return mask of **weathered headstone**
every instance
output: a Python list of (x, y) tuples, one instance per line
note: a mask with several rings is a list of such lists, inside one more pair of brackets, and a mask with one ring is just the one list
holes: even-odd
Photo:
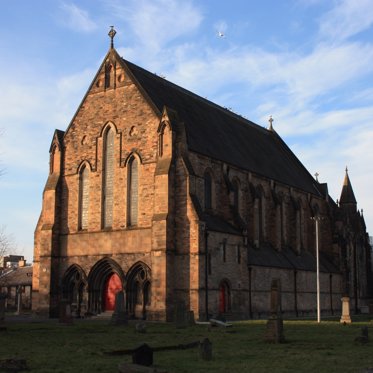
[(361, 328), (361, 335), (355, 338), (355, 342), (362, 343), (360, 344), (365, 344), (369, 342), (369, 336), (368, 327), (365, 326)]
[(112, 316), (110, 324), (114, 325), (124, 325), (128, 324), (128, 315), (126, 311), (125, 299), (125, 295), (123, 291), (120, 291), (116, 293), (115, 300), (115, 305), (114, 312)]
[(212, 359), (212, 344), (209, 340), (208, 338), (204, 338), (200, 343), (199, 348), (199, 353), (201, 358), (208, 361)]
[(153, 363), (153, 351), (151, 347), (144, 343), (132, 351), (132, 363), (135, 364), (146, 366), (151, 366)]
[(270, 307), (270, 311), (271, 315), (267, 322), (266, 329), (265, 337), (265, 341), (272, 343), (283, 343), (285, 340), (283, 333), (282, 306), (281, 308), (281, 284), (279, 279), (273, 279), (271, 284)]
[(195, 323), (194, 311), (190, 310), (188, 311), (187, 312), (187, 322), (188, 326), (192, 326), (196, 324)]
[(144, 322), (140, 322), (135, 324), (135, 329), (137, 333), (146, 333), (146, 324)]
[(158, 370), (154, 367), (150, 367), (129, 363), (120, 363), (118, 367), (118, 372), (121, 373), (166, 373), (168, 372)]
[(11, 359), (6, 359), (0, 360), (0, 371), (5, 372), (18, 372), (22, 371), (29, 370), (28, 368), (26, 359), (20, 358), (9, 358)]
[(0, 293), (0, 331), (5, 330), (6, 330), (5, 323), (5, 307), (7, 295), (4, 293)]
[(73, 318), (72, 316), (70, 302), (67, 300), (61, 300), (59, 303), (59, 322), (65, 325), (72, 325), (73, 323)]
[(342, 315), (340, 321), (340, 322), (345, 324), (350, 323), (351, 323), (350, 310), (350, 298), (346, 296), (341, 298), (342, 304)]

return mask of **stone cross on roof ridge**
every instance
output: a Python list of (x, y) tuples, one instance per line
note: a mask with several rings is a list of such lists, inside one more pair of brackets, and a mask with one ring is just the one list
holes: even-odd
[(113, 49), (114, 47), (114, 42), (113, 40), (116, 34), (116, 32), (114, 28), (114, 26), (110, 26), (111, 28), (108, 34), (109, 38), (110, 36), (111, 41), (110, 48)]
[(272, 131), (273, 131), (273, 125), (272, 124), (274, 120), (272, 117), (272, 115), (270, 115), (268, 122), (270, 123), (269, 130)]

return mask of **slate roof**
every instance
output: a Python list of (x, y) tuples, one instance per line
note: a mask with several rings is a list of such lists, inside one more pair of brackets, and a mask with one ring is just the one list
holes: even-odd
[(27, 285), (31, 286), (32, 284), (32, 276), (33, 270), (32, 266), (24, 266), (26, 267), (21, 267), (13, 269), (1, 275), (0, 276), (0, 287), (3, 286), (8, 286)]
[[(298, 270), (307, 271), (316, 271), (316, 258), (312, 253), (306, 250), (301, 250), (299, 255), (289, 248), (284, 248), (280, 251), (276, 250), (267, 244), (257, 249), (250, 247), (248, 249), (248, 265), (269, 267)], [(323, 252), (319, 252), (319, 268), (320, 272), (329, 273), (338, 273), (340, 272), (337, 267), (333, 264)]]
[(128, 61), (123, 60), (124, 63), (161, 114), (165, 106), (177, 111), (180, 119), (185, 125), (188, 146), (189, 150), (193, 151), (269, 178), (300, 189), (313, 194), (321, 195), (318, 184), (275, 131), (270, 131), (203, 98), (158, 76), (143, 69)]

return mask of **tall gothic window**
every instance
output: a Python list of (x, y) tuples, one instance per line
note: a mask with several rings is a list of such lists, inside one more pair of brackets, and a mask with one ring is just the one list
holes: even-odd
[(276, 247), (279, 251), (281, 249), (283, 241), (283, 239), (282, 232), (283, 234), (282, 227), (283, 226), (282, 219), (282, 201), (281, 201), (277, 203), (276, 208)]
[(212, 207), (212, 180), (211, 176), (209, 172), (205, 172), (204, 179), (204, 191), (205, 201), (204, 199), (205, 205), (205, 209), (211, 209)]
[(255, 197), (254, 204), (254, 210), (255, 238), (254, 242), (256, 247), (259, 247), (262, 240), (263, 240), (264, 234), (264, 205), (264, 198), (261, 193), (260, 193), (256, 199)]
[(111, 84), (111, 76), (112, 66), (109, 62), (105, 67), (105, 88), (109, 88)]
[(286, 245), (287, 243), (288, 238), (287, 235), (287, 227), (286, 210), (286, 206), (285, 201), (283, 198), (280, 209), (281, 211), (281, 229), (282, 245)]
[(234, 209), (238, 214), (239, 212), (239, 186), (237, 180), (234, 180), (232, 184), (233, 190), (233, 205)]
[(106, 132), (104, 136), (104, 148), (103, 171), (102, 206), (103, 209), (102, 214), (102, 224), (103, 228), (109, 228), (112, 226), (113, 218), (113, 193), (114, 171), (114, 130), (110, 127)]
[(167, 156), (167, 157), (171, 155), (171, 145), (172, 135), (170, 129), (168, 125), (164, 123), (159, 133), (158, 144), (158, 153), (160, 157)]
[(138, 167), (138, 161), (135, 157), (131, 157), (128, 163), (127, 192), (128, 190), (127, 201), (127, 226), (133, 226), (138, 224)]
[(295, 220), (296, 218), (296, 249), (299, 254), (303, 245), (302, 241), (303, 237), (302, 232), (302, 224), (303, 226), (302, 217), (303, 219), (302, 208), (300, 204), (299, 203), (299, 207), (296, 211)]
[(88, 224), (89, 202), (89, 172), (88, 167), (84, 166), (81, 170), (79, 174), (79, 205), (78, 212), (79, 210), (78, 229), (82, 230), (88, 229)]

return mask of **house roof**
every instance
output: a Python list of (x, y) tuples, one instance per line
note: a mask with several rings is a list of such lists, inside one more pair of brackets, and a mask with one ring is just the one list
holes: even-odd
[(157, 109), (161, 113), (166, 105), (178, 113), (180, 119), (185, 125), (187, 140), (189, 150), (199, 153), (280, 182), (300, 189), (313, 194), (322, 195), (318, 184), (294, 154), (275, 131), (266, 129), (240, 116), (158, 76), (128, 61), (122, 60)]
[(31, 286), (32, 282), (32, 276), (33, 270), (32, 266), (26, 266), (24, 267), (19, 267), (8, 271), (1, 275), (0, 276), (0, 287), (5, 286), (29, 285)]

